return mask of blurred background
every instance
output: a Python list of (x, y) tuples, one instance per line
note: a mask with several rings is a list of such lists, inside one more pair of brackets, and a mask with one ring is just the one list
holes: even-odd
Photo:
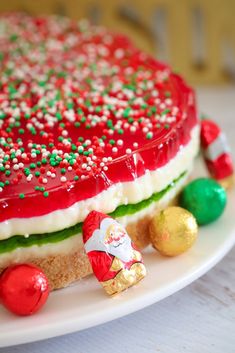
[(120, 31), (130, 36), (137, 46), (151, 53), (159, 59), (169, 63), (192, 84), (201, 85), (223, 85), (227, 83), (234, 83), (235, 77), (235, 0), (131, 0), (41, 0), (37, 1), (27, 0), (0, 0), (0, 12), (17, 11), (22, 10), (32, 14), (50, 14), (54, 13), (68, 16), (74, 19), (88, 18), (92, 23), (104, 25), (116, 31)]

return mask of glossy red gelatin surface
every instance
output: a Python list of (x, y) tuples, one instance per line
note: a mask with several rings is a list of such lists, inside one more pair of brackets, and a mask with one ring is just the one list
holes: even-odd
[(190, 141), (190, 131), (198, 123), (193, 90), (187, 86), (180, 76), (172, 72), (168, 66), (159, 62), (136, 48), (125, 36), (111, 33), (103, 28), (93, 28), (83, 21), (79, 24), (65, 18), (49, 17), (33, 18), (19, 13), (1, 17), (4, 28), (0, 41), (2, 79), (0, 89), (0, 221), (16, 217), (32, 217), (46, 214), (56, 210), (66, 208), (78, 201), (93, 197), (118, 182), (132, 181), (144, 174), (146, 170), (155, 170), (163, 166), (176, 155), (179, 149)]

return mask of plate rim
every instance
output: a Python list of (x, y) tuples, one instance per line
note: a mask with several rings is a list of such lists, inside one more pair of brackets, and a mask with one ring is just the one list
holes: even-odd
[[(166, 298), (184, 288), (202, 276), (206, 273), (222, 260), (225, 255), (230, 251), (235, 244), (235, 228), (228, 237), (224, 239), (223, 246), (217, 249), (216, 251), (197, 267), (193, 271), (191, 270), (175, 282), (174, 281), (162, 287), (154, 289), (132, 299), (121, 303), (121, 307), (117, 305), (110, 313), (110, 310), (104, 311), (103, 316), (87, 314), (85, 322), (78, 321), (77, 317), (70, 318), (63, 322), (59, 321), (55, 322), (53, 326), (50, 324), (36, 327), (32, 327), (32, 329), (27, 329), (27, 334), (25, 337), (25, 329), (21, 329), (14, 333), (14, 339), (12, 336), (12, 332), (8, 332), (4, 337), (0, 337), (0, 347), (2, 348), (26, 343), (30, 343), (60, 336), (84, 330), (128, 315), (145, 308)], [(23, 325), (24, 318), (20, 318)]]

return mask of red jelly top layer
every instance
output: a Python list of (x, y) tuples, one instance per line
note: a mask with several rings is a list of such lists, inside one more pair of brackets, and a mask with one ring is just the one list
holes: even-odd
[(172, 72), (169, 67), (139, 50), (124, 36), (111, 33), (105, 29), (90, 26), (85, 22), (76, 23), (66, 18), (50, 17), (38, 17), (34, 18), (21, 14), (1, 16), (0, 57), (1, 75), (0, 98), (0, 221), (16, 217), (29, 217), (43, 215), (58, 209), (67, 208), (76, 202), (94, 196), (118, 182), (131, 181), (144, 174), (146, 170), (155, 170), (173, 158), (182, 145), (187, 144), (190, 139), (190, 131), (197, 123), (193, 90), (185, 84), (180, 76)]

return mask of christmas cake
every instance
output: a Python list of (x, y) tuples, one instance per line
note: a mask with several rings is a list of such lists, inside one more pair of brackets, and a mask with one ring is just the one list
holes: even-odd
[(112, 33), (102, 27), (94, 27), (83, 21), (78, 23), (62, 17), (33, 17), (23, 14), (9, 14), (1, 17), (0, 36), (0, 62), (1, 72), (0, 95), (0, 272), (12, 263), (32, 263), (41, 267), (48, 277), (52, 288), (62, 287), (89, 274), (91, 269), (84, 247), (81, 234), (83, 221), (91, 210), (95, 210), (109, 215), (125, 226), (134, 243), (141, 248), (148, 244), (147, 229), (152, 214), (170, 204), (184, 184), (192, 168), (199, 144), (199, 127), (193, 91), (178, 74), (172, 72), (169, 67), (136, 48), (125, 36)]

